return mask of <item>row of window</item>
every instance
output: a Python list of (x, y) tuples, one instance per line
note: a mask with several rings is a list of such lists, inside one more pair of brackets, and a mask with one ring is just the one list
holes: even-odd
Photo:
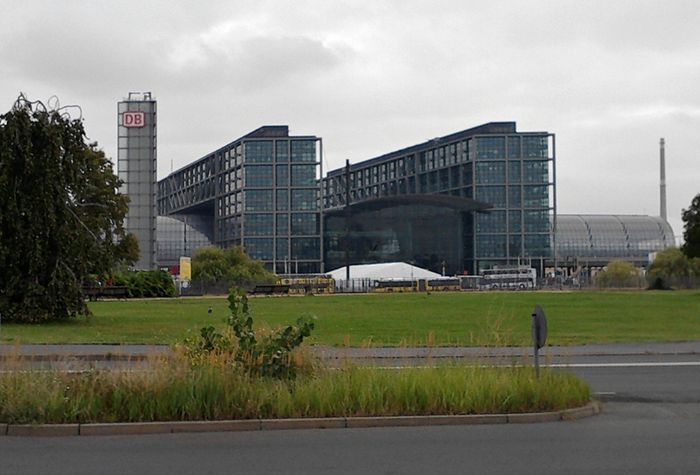
[(532, 232), (550, 232), (550, 225), (549, 212), (545, 210), (539, 211), (529, 211), (511, 210), (507, 211), (492, 211), (489, 213), (476, 213), (476, 233), (503, 233), (509, 231), (513, 233), (519, 233), (524, 229), (525, 233)]
[(272, 214), (246, 213), (244, 216), (244, 224), (245, 228), (244, 232), (246, 236), (255, 236), (292, 235), (296, 236), (303, 235), (319, 235), (320, 231), (319, 213), (282, 213)]
[[(316, 202), (317, 190), (313, 189), (295, 189), (290, 191), (289, 189), (271, 189), (267, 190), (248, 190), (230, 194), (218, 199), (218, 217), (227, 216), (247, 211), (317, 211)], [(247, 198), (245, 210), (243, 204), (244, 192)], [(274, 195), (275, 201), (271, 201)]]
[(295, 162), (316, 162), (316, 140), (292, 140), (291, 144), (286, 140), (280, 140), (276, 141), (268, 140), (248, 140), (244, 142), (245, 144), (245, 163), (259, 163), (284, 162), (288, 161)]
[[(351, 172), (350, 177), (351, 188), (363, 187), (415, 174), (415, 156), (418, 155), (418, 173), (440, 169), (474, 160), (506, 160), (525, 158), (527, 163), (531, 159), (541, 159), (546, 174), (547, 162), (549, 153), (548, 136), (497, 136), (495, 137), (479, 137), (475, 139), (469, 139), (403, 157)], [(338, 180), (328, 179), (326, 185), (325, 194), (338, 193), (342, 191), (335, 186), (345, 178), (335, 175)], [(538, 177), (536, 172), (531, 173), (526, 168), (523, 173), (527, 177), (532, 176), (532, 182), (545, 182), (546, 178)], [(512, 179), (520, 179), (520, 173), (513, 173), (511, 168)], [(505, 170), (500, 181), (505, 182)], [(476, 140), (476, 147), (472, 147), (472, 140)], [(505, 167), (505, 161), (501, 166)], [(514, 167), (520, 167), (517, 163)]]
[[(506, 161), (495, 161), (493, 162), (476, 162), (476, 171), (472, 171), (472, 165), (467, 165), (439, 170), (418, 175), (418, 185), (415, 184), (415, 177), (401, 178), (395, 181), (365, 187), (351, 188), (351, 201), (375, 197), (412, 193), (436, 193), (471, 185), (475, 183), (480, 185), (501, 184), (506, 184), (506, 170), (508, 174), (508, 182), (512, 184), (548, 184), (548, 162), (544, 161), (522, 162), (509, 162), (506, 167)], [(326, 180), (333, 182), (330, 186), (326, 185), (326, 189), (334, 189), (338, 191), (334, 194), (327, 195), (329, 205), (332, 206), (344, 203), (345, 192), (342, 178), (337, 177)]]
[(316, 237), (305, 237), (303, 238), (244, 238), (244, 245), (246, 253), (252, 258), (265, 261), (270, 261), (274, 260), (281, 261), (310, 260), (320, 260), (320, 239)]
[(314, 186), (317, 182), (317, 165), (279, 165), (273, 166), (257, 165), (244, 167), (244, 171), (231, 173), (231, 177), (236, 177), (245, 174), (245, 187), (251, 187), (294, 186)]
[(517, 256), (521, 255), (521, 250), (524, 257), (547, 257), (551, 255), (550, 240), (549, 234), (524, 234), (526, 235), (514, 234), (509, 235), (503, 234), (495, 234), (491, 235), (480, 235), (476, 237), (476, 258), (504, 258), (509, 255), (513, 256)]

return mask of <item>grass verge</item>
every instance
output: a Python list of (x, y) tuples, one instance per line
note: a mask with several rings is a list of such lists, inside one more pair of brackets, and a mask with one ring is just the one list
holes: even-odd
[[(549, 321), (548, 343), (554, 345), (654, 341), (679, 341), (700, 339), (700, 290), (682, 291), (480, 292), (462, 293), (346, 295), (307, 297), (256, 298), (249, 301), (258, 323), (272, 327), (290, 324), (300, 315), (309, 314), (317, 317), (315, 330), (308, 343), (343, 346), (403, 346), (422, 345), (483, 346), (530, 345), (530, 315), (535, 304), (543, 305)], [(2, 324), (0, 335), (1, 340), (28, 343), (175, 343), (187, 334), (198, 334), (199, 328), (210, 325), (223, 327), (224, 318), (229, 314), (227, 300), (208, 298), (97, 302), (89, 304), (95, 315), (91, 318), (39, 325)]]
[(0, 422), (12, 424), (216, 420), (350, 416), (371, 416), (514, 413), (560, 410), (585, 405), (591, 397), (590, 387), (571, 374), (543, 370), (537, 379), (532, 368), (516, 367), (503, 368), (468, 366), (454, 366), (392, 370), (350, 367), (339, 370), (319, 369), (292, 382), (248, 377), (235, 368), (227, 365), (209, 365), (193, 368), (185, 364), (160, 362), (153, 371), (135, 372), (118, 371), (71, 374), (59, 372), (13, 372), (0, 375)]

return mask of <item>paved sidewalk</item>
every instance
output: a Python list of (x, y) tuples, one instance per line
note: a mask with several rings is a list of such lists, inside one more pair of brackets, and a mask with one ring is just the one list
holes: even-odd
[[(532, 347), (415, 347), (339, 348), (323, 346), (313, 346), (313, 351), (319, 356), (325, 359), (345, 359), (445, 358), (516, 357), (532, 353)], [(140, 359), (152, 356), (167, 355), (171, 351), (169, 345), (97, 344), (26, 344), (18, 345), (3, 343), (0, 347), (0, 357), (16, 356), (46, 359), (56, 358), (107, 359), (131, 358)], [(700, 355), (700, 341), (683, 342), (663, 343), (655, 342), (637, 343), (596, 344), (575, 346), (551, 346), (543, 348), (540, 353), (543, 356), (595, 356), (614, 355), (618, 356), (629, 355)]]

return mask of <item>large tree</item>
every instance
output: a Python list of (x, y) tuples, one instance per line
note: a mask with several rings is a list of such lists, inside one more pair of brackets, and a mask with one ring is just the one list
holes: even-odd
[(690, 258), (700, 258), (700, 193), (693, 198), (693, 199), (689, 208), (682, 211), (682, 219), (684, 223), (684, 231), (683, 235), (684, 239), (684, 243), (681, 249), (686, 256)]
[(263, 283), (272, 283), (276, 280), (275, 275), (267, 271), (262, 262), (250, 258), (239, 245), (224, 249), (216, 247), (204, 247), (195, 251), (192, 262), (193, 279), (202, 281), (203, 283), (212, 284), (219, 282), (224, 282), (240, 287)]
[(0, 312), (4, 320), (30, 322), (63, 319), (88, 312), (82, 293), (82, 285), (90, 274), (102, 275), (108, 273), (114, 263), (118, 242), (124, 235), (122, 223), (128, 208), (128, 198), (116, 192), (121, 182), (113, 172), (111, 163), (96, 145), (87, 143), (82, 119), (72, 119), (64, 109), (50, 110), (39, 102), (29, 102), (21, 95), (10, 111), (0, 116)]

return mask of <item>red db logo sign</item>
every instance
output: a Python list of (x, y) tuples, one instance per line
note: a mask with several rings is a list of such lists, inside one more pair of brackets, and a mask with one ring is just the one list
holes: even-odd
[(139, 128), (145, 125), (145, 112), (123, 112), (122, 118), (123, 126), (129, 128)]

